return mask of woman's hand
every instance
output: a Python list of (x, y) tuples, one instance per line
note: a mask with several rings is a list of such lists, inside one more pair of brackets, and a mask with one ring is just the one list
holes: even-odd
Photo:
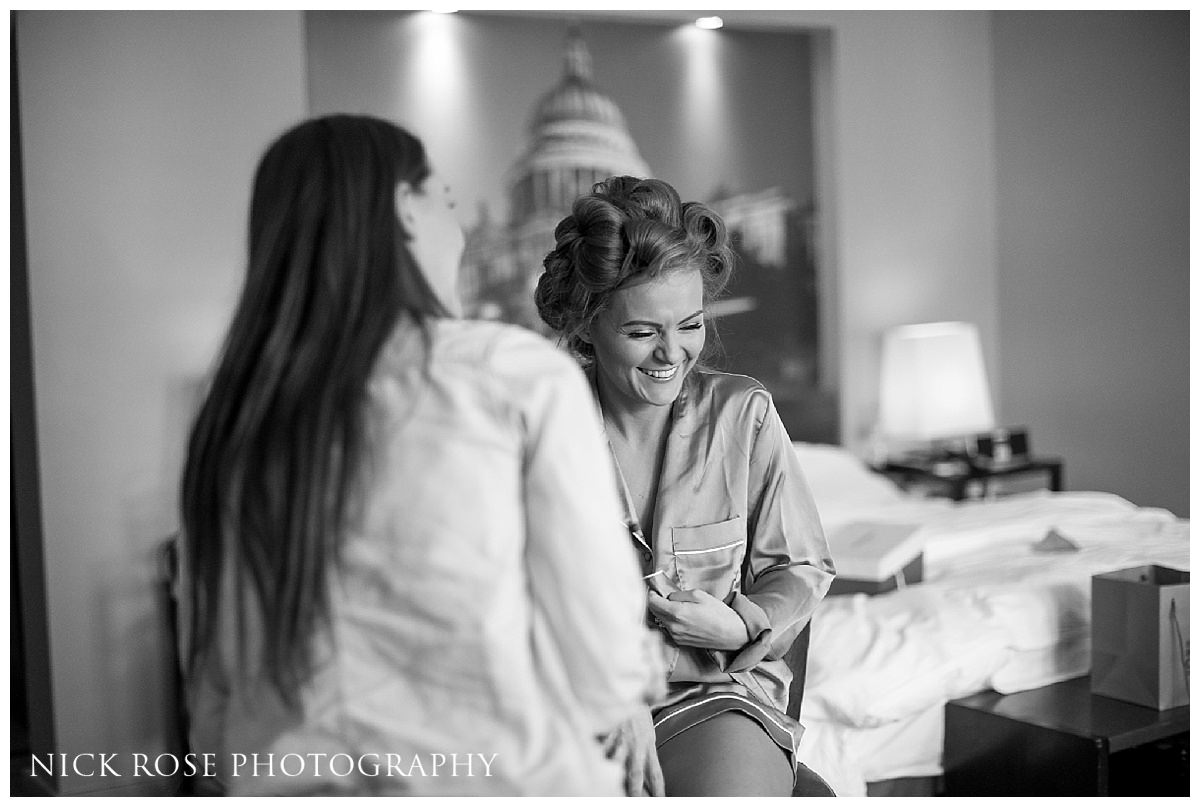
[(625, 775), (624, 785), (626, 796), (650, 796), (659, 797), (665, 795), (663, 776), (657, 755), (655, 731), (649, 709), (645, 708), (628, 719), (602, 740), (606, 757), (618, 761), (623, 767)]
[(749, 632), (742, 618), (725, 603), (700, 589), (674, 591), (666, 599), (652, 590), (649, 595), (648, 604), (651, 612), (657, 622), (669, 634), (676, 644), (718, 650), (736, 650), (742, 648), (749, 640)]

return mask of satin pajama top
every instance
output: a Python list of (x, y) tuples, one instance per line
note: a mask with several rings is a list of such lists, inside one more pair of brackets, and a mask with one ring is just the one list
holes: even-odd
[(660, 570), (680, 589), (701, 589), (731, 606), (746, 622), (751, 640), (739, 651), (715, 651), (674, 645), (667, 636), (670, 692), (659, 708), (696, 695), (725, 691), (748, 695), (784, 713), (792, 674), (782, 657), (808, 621), (834, 578), (834, 567), (815, 505), (789, 438), (766, 388), (750, 377), (698, 370), (691, 371), (673, 408), (657, 499), (651, 543), (654, 569)]

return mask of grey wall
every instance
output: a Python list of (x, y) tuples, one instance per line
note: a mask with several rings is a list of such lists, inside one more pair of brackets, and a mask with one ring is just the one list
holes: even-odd
[[(246, 210), (253, 167), (268, 140), (305, 113), (303, 35), (300, 12), (21, 12), (16, 14), (28, 230), (29, 278), (54, 729), (58, 753), (117, 753), (125, 764), (132, 754), (166, 751), (170, 728), (154, 549), (177, 526), (176, 493), (186, 427), (197, 388), (214, 355), (241, 283)], [(61, 793), (92, 792), (129, 785), (154, 790), (154, 780), (71, 777), (60, 781)]]
[(997, 289), (1000, 362), (998, 384), (1000, 416), (1009, 423), (1029, 425), (1034, 450), (1063, 456), (1069, 488), (1112, 491), (1142, 505), (1162, 506), (1181, 516), (1189, 516), (1189, 24), (1188, 12), (995, 12), (993, 19), (997, 192)]

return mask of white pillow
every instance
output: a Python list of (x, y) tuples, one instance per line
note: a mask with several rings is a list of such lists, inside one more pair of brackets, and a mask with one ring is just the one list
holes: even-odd
[(904, 500), (904, 493), (895, 483), (870, 469), (865, 462), (843, 447), (829, 444), (794, 442), (793, 444), (819, 512), (855, 507), (862, 507), (894, 503)]

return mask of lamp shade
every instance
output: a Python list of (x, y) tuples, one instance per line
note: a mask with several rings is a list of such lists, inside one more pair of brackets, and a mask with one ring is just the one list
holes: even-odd
[(994, 415), (977, 328), (973, 324), (961, 322), (939, 322), (900, 326), (885, 333), (882, 350), (879, 429), (885, 437), (902, 440), (931, 440), (989, 430), (994, 427)]

